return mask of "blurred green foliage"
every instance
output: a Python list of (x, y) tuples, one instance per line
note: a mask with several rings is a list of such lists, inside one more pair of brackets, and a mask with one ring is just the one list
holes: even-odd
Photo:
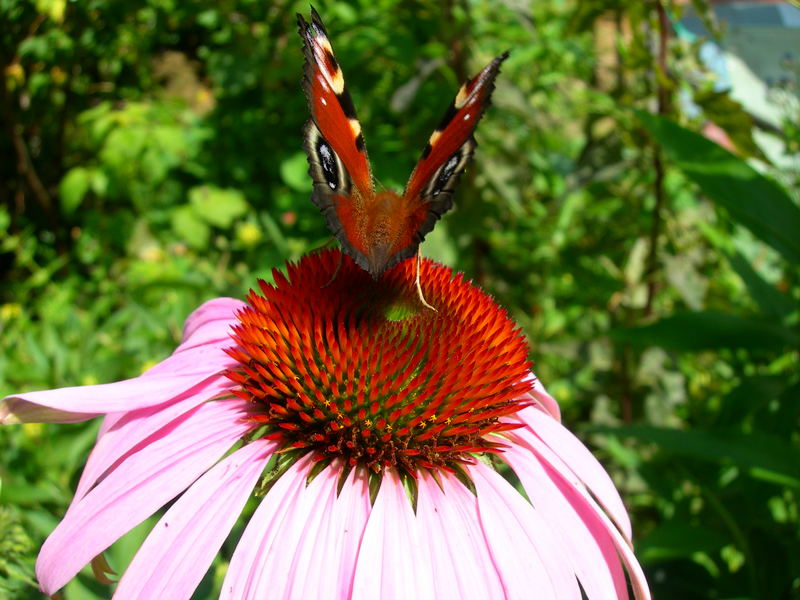
[[(753, 139), (753, 121), (729, 95), (713, 90), (713, 78), (697, 59), (699, 44), (678, 40), (666, 22), (681, 6), (634, 0), (554, 0), (547, 2), (332, 0), (320, 6), (362, 121), (376, 175), (386, 187), (402, 188), (427, 138), (462, 79), (510, 47), (491, 107), (477, 134), (481, 148), (456, 196), (456, 209), (439, 224), (422, 251), (464, 271), (507, 305), (529, 335), (537, 373), (562, 404), (565, 422), (599, 453), (622, 491), (635, 523), (636, 546), (657, 598), (796, 598), (800, 596), (800, 372), (798, 368), (800, 228), (797, 193), (800, 171), (770, 165)], [(0, 277), (0, 393), (116, 380), (136, 375), (175, 348), (185, 316), (204, 299), (222, 295), (241, 297), (257, 278), (327, 241), (323, 220), (312, 203), (299, 131), (307, 116), (300, 83), (302, 56), (294, 15), (309, 9), (303, 2), (228, 0), (221, 2), (0, 0)], [(97, 425), (0, 428), (2, 492), (0, 511), (0, 598), (37, 598), (32, 567), (37, 548), (66, 508)], [(108, 553), (112, 566), (123, 569), (148, 529), (136, 528)], [(66, 590), (66, 599), (109, 597), (109, 588), (82, 574)], [(794, 110), (781, 132), (787, 155), (800, 150), (800, 123)], [(698, 133), (709, 122), (724, 129), (733, 145), (729, 153)], [(215, 596), (225, 556), (197, 592), (198, 599)], [(700, 113), (687, 117), (679, 97), (693, 97)], [(708, 18), (704, 1), (693, 5)]]

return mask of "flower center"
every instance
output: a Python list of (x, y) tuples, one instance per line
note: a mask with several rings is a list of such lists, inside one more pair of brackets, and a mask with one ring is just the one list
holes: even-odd
[(393, 465), (413, 477), (418, 469), (456, 469), (459, 463), (472, 462), (472, 453), (501, 451), (501, 439), (489, 435), (517, 427), (500, 419), (527, 405), (525, 394), (530, 388), (527, 345), (518, 328), (489, 296), (444, 266), (423, 259), (420, 274), (426, 300), (437, 308), (436, 312), (422, 306), (414, 286), (415, 260), (406, 260), (375, 281), (349, 258), (334, 250), (306, 256), (296, 265), (288, 265), (288, 279), (276, 270), (274, 286), (260, 281), (261, 295), (252, 290), (233, 330), (234, 347), (227, 351), (240, 365), (226, 374), (237, 384), (236, 394), (256, 405), (257, 420), (265, 426), (262, 434), (280, 440), (284, 448), (311, 451), (321, 461), (342, 457), (350, 466), (364, 466), (377, 473)]

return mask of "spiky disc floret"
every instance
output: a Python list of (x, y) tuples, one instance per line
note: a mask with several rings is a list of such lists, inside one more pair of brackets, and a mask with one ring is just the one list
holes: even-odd
[(305, 256), (298, 264), (288, 266), (288, 278), (276, 270), (273, 285), (260, 281), (260, 294), (252, 289), (232, 335), (237, 345), (227, 351), (241, 365), (227, 374), (238, 385), (237, 394), (263, 408), (258, 419), (265, 425), (264, 433), (281, 441), (285, 447), (312, 451), (320, 461), (341, 457), (352, 466), (362, 465), (376, 472), (393, 465), (413, 477), (418, 469), (451, 469), (471, 458), (472, 453), (501, 450), (498, 436), (486, 436), (515, 427), (499, 419), (525, 406), (525, 394), (531, 387), (526, 343), (518, 328), (489, 296), (442, 265), (423, 259), (420, 269), (425, 298), (437, 308), (437, 312), (421, 306), (414, 285), (414, 260), (409, 260), (386, 272), (378, 281), (337, 250)]

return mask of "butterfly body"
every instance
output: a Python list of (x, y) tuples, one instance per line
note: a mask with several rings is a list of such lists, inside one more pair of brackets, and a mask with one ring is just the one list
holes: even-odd
[(326, 31), (317, 13), (312, 8), (312, 21), (308, 23), (298, 14), (300, 33), (304, 41), (305, 67), (304, 85), (311, 116), (304, 129), (304, 145), (310, 165), (309, 172), (314, 182), (312, 200), (324, 214), (328, 226), (345, 251), (375, 278), (402, 260), (412, 257), (427, 234), (443, 214), (452, 207), (453, 191), (476, 146), (473, 133), (489, 101), (495, 78), (507, 53), (495, 59), (476, 76), (462, 85), (439, 125), (430, 138), (403, 194), (375, 189), (360, 124)]

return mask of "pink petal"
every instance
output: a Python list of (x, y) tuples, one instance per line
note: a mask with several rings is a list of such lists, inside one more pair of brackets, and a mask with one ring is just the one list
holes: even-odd
[(300, 526), (294, 532), (285, 528), (282, 535), (288, 545), (294, 537), (297, 541), (291, 568), (296, 575), (290, 580), (286, 595), (293, 598), (307, 598), (336, 600), (350, 597), (352, 593), (354, 567), (364, 531), (370, 512), (368, 478), (358, 470), (352, 470), (341, 492), (337, 497), (337, 488), (341, 473), (341, 469), (332, 465), (316, 477), (304, 492), (297, 508), (298, 514), (294, 522)]
[(171, 422), (203, 402), (213, 399), (229, 391), (235, 384), (223, 376), (215, 376), (174, 398), (170, 404), (110, 415), (104, 421), (104, 426), (88, 459), (75, 493), (75, 500), (81, 499), (104, 474), (147, 438)]
[(581, 594), (577, 581), (572, 570), (568, 568), (569, 563), (563, 545), (551, 527), (557, 527), (558, 522), (548, 524), (527, 500), (494, 470), (479, 462), (468, 470), (476, 488), (480, 518), (493, 562), (503, 581), (506, 598), (529, 598), (533, 589), (538, 597), (580, 600)]
[[(350, 597), (352, 589), (353, 567), (369, 512), (369, 494), (367, 478), (362, 474), (351, 473), (337, 497), (337, 489), (342, 469), (334, 463), (317, 475), (308, 486), (304, 486), (308, 465), (303, 465), (292, 478), (296, 480), (287, 487), (271, 490), (253, 516), (234, 554), (223, 588), (223, 598), (307, 598), (336, 600)], [(273, 505), (292, 504), (287, 513)]]
[[(631, 548), (629, 539), (623, 537), (612, 522), (585, 489), (577, 488), (566, 481), (557, 477), (553, 479), (561, 489), (562, 493), (569, 499), (578, 514), (593, 530), (594, 535), (601, 528), (609, 533), (614, 545), (624, 564), (634, 592), (634, 597), (638, 600), (651, 600), (649, 588), (644, 574)], [(627, 598), (627, 593), (623, 596), (620, 592), (619, 598)]]
[(187, 318), (184, 325), (182, 339), (182, 346), (188, 343), (194, 343), (192, 338), (203, 329), (210, 326), (210, 329), (215, 331), (220, 322), (232, 322), (236, 320), (236, 312), (245, 307), (246, 303), (236, 299), (223, 297), (210, 300), (206, 302), (193, 311)]
[(540, 411), (528, 408), (516, 413), (520, 420), (527, 425), (528, 430), (522, 429), (516, 431), (524, 440), (530, 440), (525, 434), (532, 432), (556, 453), (570, 469), (594, 494), (627, 538), (631, 540), (632, 530), (628, 515), (617, 490), (607, 472), (586, 447), (567, 429)]
[(123, 576), (114, 595), (115, 600), (150, 598), (189, 599), (193, 594), (240, 514), (276, 445), (275, 442), (261, 439), (250, 443), (226, 458), (202, 476), (176, 501), (150, 533)]
[(231, 327), (235, 322), (235, 311), (245, 306), (244, 302), (226, 298), (220, 298), (206, 303), (191, 314), (185, 324), (184, 341), (172, 355), (149, 370), (142, 376), (118, 382), (91, 386), (81, 386), (32, 392), (9, 396), (0, 401), (0, 423), (9, 424), (28, 422), (56, 422), (69, 423), (82, 421), (104, 414), (125, 412), (162, 404), (194, 386), (236, 364), (223, 350), (233, 344), (229, 336)]
[(209, 375), (219, 373), (236, 365), (236, 362), (225, 353), (224, 349), (232, 346), (234, 342), (226, 337), (220, 340), (190, 347), (179, 346), (174, 353), (145, 372), (141, 377), (145, 378), (170, 374), (178, 375), (204, 373)]
[[(630, 537), (622, 533), (601, 508), (573, 471), (552, 448), (527, 429), (518, 429), (513, 432), (513, 438), (520, 440), (523, 446), (533, 449), (551, 474), (549, 476), (568, 500), (596, 539), (603, 537), (598, 534), (598, 526), (602, 527), (610, 537), (628, 573), (636, 600), (649, 600), (650, 596), (648, 586), (642, 570), (631, 549)], [(622, 584), (612, 570), (618, 590)]]
[(538, 378), (531, 372), (528, 379), (533, 381), (534, 388), (529, 393), (530, 398), (534, 402), (533, 406), (553, 417), (556, 420), (560, 422), (561, 418), (560, 408), (557, 402), (546, 390), (544, 386)]
[(292, 570), (274, 571), (271, 566), (274, 560), (291, 560), (294, 553), (294, 540), (288, 540), (289, 546), (284, 545), (287, 541), (281, 534), (282, 528), (294, 528), (295, 507), (302, 499), (311, 462), (310, 457), (304, 457), (287, 470), (278, 480), (263, 499), (250, 520), (234, 552), (221, 590), (220, 599), (236, 600), (269, 598), (276, 599), (285, 598), (290, 579), (308, 575), (296, 573)]
[(122, 418), (129, 413), (127, 412), (117, 412), (115, 413), (110, 413), (103, 417), (97, 436), (98, 441), (106, 433)]
[(71, 423), (84, 421), (106, 413), (124, 412), (162, 404), (192, 388), (225, 368), (224, 364), (216, 362), (212, 365), (196, 366), (195, 372), (177, 374), (165, 373), (158, 375), (144, 376), (113, 383), (30, 392), (6, 397), (0, 403), (0, 423), (11, 424), (30, 422), (50, 422)]
[(73, 507), (45, 542), (37, 560), (36, 571), (43, 592), (51, 594), (63, 586), (86, 564), (122, 535), (152, 514), (160, 507), (181, 492), (221, 457), (253, 425), (245, 420), (249, 404), (236, 398), (203, 404), (154, 436), (143, 448), (131, 456)]
[(416, 518), (402, 483), (394, 470), (386, 470), (365, 530), (356, 566), (352, 598), (360, 599), (436, 598), (436, 590), (430, 561), (428, 532), (422, 531)]
[(611, 539), (606, 531), (590, 530), (558, 488), (534, 454), (526, 448), (513, 444), (500, 455), (515, 471), (533, 505), (546, 521), (556, 523), (561, 534), (560, 539), (567, 551), (567, 560), (576, 574), (589, 600), (602, 600), (608, 598), (627, 597), (627, 593), (619, 594), (619, 582), (624, 587), (625, 577)]
[(436, 587), (435, 598), (503, 598), (504, 594), (502, 581), (491, 559), (478, 514), (478, 503), (474, 494), (453, 476), (443, 473), (438, 477), (442, 487), (428, 473), (421, 473), (418, 479), (418, 497), (416, 514), (420, 530), (424, 533), (429, 550), (434, 582)]
[(232, 328), (237, 322), (235, 318), (229, 318), (209, 322), (201, 328), (197, 329), (179, 345), (175, 352), (182, 352), (200, 346), (211, 344), (226, 347), (233, 345), (231, 334)]

